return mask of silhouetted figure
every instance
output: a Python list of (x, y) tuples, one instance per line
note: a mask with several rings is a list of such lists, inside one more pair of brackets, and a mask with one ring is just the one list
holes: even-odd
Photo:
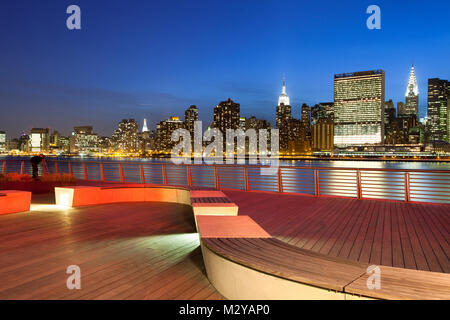
[(30, 160), (30, 161), (32, 164), (32, 173), (33, 179), (37, 180), (38, 178), (38, 166), (42, 161), (44, 159), (44, 155), (40, 154), (42, 155), (37, 156), (33, 156)]

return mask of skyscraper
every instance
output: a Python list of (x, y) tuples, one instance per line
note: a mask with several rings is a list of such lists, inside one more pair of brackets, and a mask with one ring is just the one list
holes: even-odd
[(142, 131), (143, 133), (148, 132), (149, 132), (147, 125), (147, 120), (144, 118)]
[(214, 109), (214, 116), (213, 127), (220, 129), (223, 134), (226, 135), (226, 129), (232, 129), (234, 130), (239, 129), (240, 119), (240, 104), (234, 102), (230, 98), (226, 101), (220, 102)]
[(30, 137), (31, 135), (31, 151), (34, 152), (48, 152), (49, 150), (50, 138), (49, 134), (50, 132), (49, 128), (33, 128), (32, 127)]
[(187, 129), (191, 134), (191, 136), (193, 136), (194, 130), (194, 125), (195, 121), (198, 121), (198, 109), (195, 105), (191, 105), (185, 112), (185, 119), (184, 117), (185, 129)]
[(0, 152), (2, 152), (6, 151), (6, 132), (4, 131), (0, 131)]
[(334, 75), (334, 117), (335, 129), (334, 136), (334, 144), (338, 146), (373, 144), (378, 144), (383, 143), (384, 133), (384, 114), (385, 92), (385, 72), (382, 70), (374, 70), (370, 71), (358, 72)]
[(428, 112), (430, 136), (430, 140), (439, 140), (450, 141), (450, 118), (449, 114), (450, 94), (450, 82), (446, 80), (442, 80), (437, 78), (428, 79)]
[(311, 111), (310, 107), (306, 104), (303, 104), (301, 110), (301, 121), (306, 131), (307, 138), (308, 137), (310, 136), (311, 128)]
[(418, 109), (419, 105), (419, 98), (418, 94), (419, 94), (418, 86), (415, 74), (414, 67), (413, 65), (411, 68), (406, 94), (405, 114), (409, 116), (415, 115), (417, 120), (419, 119), (419, 113)]
[(279, 97), (278, 101), (278, 105), (276, 109), (276, 126), (279, 130), (281, 128), (283, 121), (289, 121), (291, 118), (291, 111), (290, 100), (286, 92), (286, 84), (285, 79), (283, 79), (283, 83), (282, 92)]
[(171, 140), (172, 133), (176, 130), (184, 128), (184, 122), (179, 119), (179, 117), (173, 116), (168, 119), (160, 122), (157, 126), (156, 136), (156, 140), (157, 148), (161, 151), (170, 152), (177, 143)]
[(286, 92), (286, 82), (283, 78), (283, 83), (282, 92), (279, 97), (278, 101), (278, 105), (276, 108), (276, 126), (279, 130), (279, 145), (281, 150), (285, 150), (288, 146), (289, 136), (289, 124), (292, 117), (291, 111), (290, 100)]
[(117, 129), (113, 132), (112, 141), (115, 149), (121, 151), (130, 153), (134, 153), (140, 151), (139, 136), (139, 130), (138, 123), (133, 119), (128, 119), (130, 120), (123, 119), (119, 124)]
[(83, 153), (96, 152), (98, 151), (98, 135), (93, 132), (93, 126), (76, 126), (69, 139), (70, 141), (70, 151), (73, 152)]

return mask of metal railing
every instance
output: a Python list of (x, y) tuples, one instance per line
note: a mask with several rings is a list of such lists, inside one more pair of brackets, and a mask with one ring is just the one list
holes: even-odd
[[(276, 192), (281, 193), (320, 196), (349, 197), (359, 199), (378, 199), (395, 200), (407, 202), (421, 202), (450, 203), (450, 170), (379, 169), (308, 167), (284, 166), (279, 167), (276, 175), (260, 175), (261, 165), (212, 165), (200, 164), (178, 165), (167, 163), (103, 161), (55, 160), (50, 159), (43, 162), (41, 174), (55, 173), (73, 175), (76, 179), (108, 182), (173, 185), (222, 189), (234, 189), (246, 191)], [(31, 173), (31, 166), (29, 161), (19, 160), (2, 160), (0, 164), (0, 173), (6, 174), (10, 172)]]

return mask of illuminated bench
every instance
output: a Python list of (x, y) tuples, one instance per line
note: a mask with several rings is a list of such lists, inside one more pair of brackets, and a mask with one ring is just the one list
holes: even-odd
[(31, 192), (24, 191), (8, 190), (0, 190), (0, 214), (7, 214), (12, 213), (25, 212), (30, 211), (31, 196)]
[(190, 205), (190, 194), (188, 189), (177, 187), (170, 187), (166, 186), (162, 187), (157, 186), (145, 187), (126, 186), (114, 187), (102, 187), (80, 186), (72, 187), (55, 187), (55, 199), (57, 205), (68, 207), (72, 207), (125, 202), (172, 202)]
[(197, 225), (197, 216), (202, 215), (225, 216), (238, 216), (238, 206), (229, 199), (223, 192), (219, 191), (192, 190), (190, 195), (191, 199), (191, 203), (193, 208), (194, 216)]
[(320, 299), (332, 300), (341, 299), (450, 299), (450, 274), (437, 273), (380, 266), (381, 289), (368, 289), (367, 284), (368, 275), (367, 272), (368, 264), (355, 262), (331, 257), (285, 243), (272, 237), (254, 221), (250, 217), (244, 216), (228, 217), (198, 216), (198, 227), (201, 239), (201, 249), (208, 278), (218, 292), (226, 298), (239, 300)]

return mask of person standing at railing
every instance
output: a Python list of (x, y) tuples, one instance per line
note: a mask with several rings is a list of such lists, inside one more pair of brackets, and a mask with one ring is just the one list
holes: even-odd
[(30, 160), (30, 161), (32, 165), (32, 175), (34, 180), (37, 180), (38, 178), (38, 166), (42, 161), (45, 157), (43, 154), (38, 155), (40, 156), (33, 156)]

